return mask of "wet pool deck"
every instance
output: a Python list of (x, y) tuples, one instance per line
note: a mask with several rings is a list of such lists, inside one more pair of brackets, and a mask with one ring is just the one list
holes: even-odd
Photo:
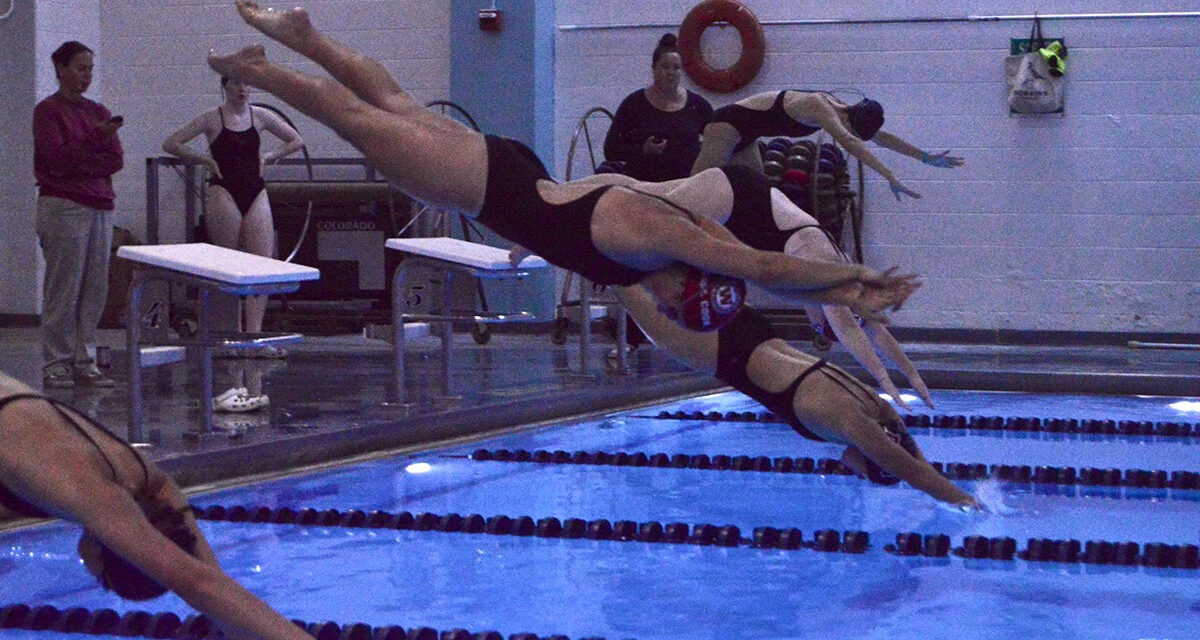
[[(283, 360), (215, 360), (216, 393), (232, 385), (231, 375), (241, 369), (261, 371), (273, 405), (267, 410), (241, 414), (217, 414), (218, 433), (196, 433), (201, 420), (196, 367), (181, 363), (161, 377), (152, 369), (143, 377), (146, 408), (145, 432), (153, 439), (148, 455), (187, 486), (396, 449), (416, 448), (529, 424), (606, 411), (723, 387), (715, 380), (686, 370), (654, 347), (643, 347), (631, 355), (629, 373), (617, 374), (604, 365), (611, 343), (595, 344), (589, 372), (581, 375), (576, 336), (560, 347), (544, 335), (494, 334), (487, 345), (476, 345), (469, 334), (456, 334), (451, 381), (453, 399), (442, 398), (439, 340), (425, 337), (410, 343), (407, 396), (415, 404), (403, 408), (394, 403), (390, 344), (358, 336), (309, 336)], [(1017, 346), (911, 343), (904, 346), (931, 388), (977, 389), (1099, 394), (1200, 395), (1200, 351), (1102, 346)], [(123, 435), (127, 421), (128, 380), (121, 351), (123, 332), (105, 331), (102, 342), (113, 347), (112, 366), (105, 371), (118, 382), (116, 388), (51, 390), (50, 395), (87, 411)], [(36, 385), (41, 380), (37, 329), (0, 329), (0, 369)], [(862, 375), (846, 353), (835, 347), (826, 357)]]

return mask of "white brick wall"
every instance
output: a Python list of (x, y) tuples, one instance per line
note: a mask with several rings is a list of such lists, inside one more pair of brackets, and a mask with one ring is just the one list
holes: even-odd
[[(70, 40), (80, 41), (95, 52), (98, 64), (103, 59), (104, 45), (100, 33), (99, 0), (37, 0), (37, 92), (39, 100), (57, 91), (58, 86), (50, 56), (63, 42)], [(97, 64), (89, 94), (93, 99), (102, 94), (105, 87), (105, 68)]]
[[(926, 149), (952, 148), (966, 156), (967, 166), (952, 172), (935, 170), (880, 151), (902, 179), (926, 197), (897, 204), (874, 174), (867, 177), (867, 256), (875, 264), (897, 263), (926, 275), (927, 285), (896, 320), (901, 326), (991, 329), (1200, 332), (1200, 210), (1200, 20), (1195, 19), (1049, 21), (1047, 33), (1066, 36), (1070, 49), (1067, 117), (1009, 118), (1002, 102), (1002, 62), (1010, 37), (1024, 37), (1028, 23), (1000, 22), (794, 26), (766, 26), (769, 56), (754, 83), (730, 96), (709, 96), (718, 105), (751, 93), (778, 88), (856, 86), (887, 107), (888, 129)], [(119, 224), (144, 232), (144, 158), (157, 155), (162, 138), (195, 114), (220, 102), (217, 81), (202, 60), (209, 48), (225, 52), (264, 39), (241, 23), (225, 0), (38, 0), (36, 81), (39, 99), (55, 88), (47, 56), (63, 39), (79, 38), (97, 50), (97, 80), (91, 94), (128, 119), (122, 134), (128, 166), (117, 178)], [(311, 0), (303, 4), (333, 35), (380, 59), (421, 102), (449, 93), (449, 3), (414, 0)], [(569, 140), (579, 116), (595, 105), (614, 109), (623, 96), (649, 81), (649, 54), (665, 27), (558, 31), (555, 46), (555, 158), (547, 158), (561, 176)], [(920, 0), (862, 3), (744, 0), (762, 20), (947, 16), (946, 3)], [(678, 24), (693, 0), (557, 0), (558, 25)], [(290, 111), (315, 156), (358, 155), (331, 132)], [(182, 203), (177, 180), (164, 174), (162, 239), (182, 239)], [(1147, 9), (1133, 0), (1055, 2), (1054, 12), (1135, 12)], [(738, 40), (732, 29), (711, 29), (703, 42), (713, 64), (729, 63), (736, 54)], [(980, 0), (952, 15), (1030, 13), (1028, 2)], [(310, 72), (313, 66), (273, 44), (267, 55)], [(28, 161), (4, 157), (14, 174), (31, 172)], [(1180, 0), (1166, 9), (1200, 11), (1200, 0)], [(26, 191), (8, 180), (3, 191), (14, 197)], [(9, 112), (29, 114), (32, 105), (13, 105)], [(603, 140), (604, 127), (593, 127), (593, 140)]]
[[(901, 326), (991, 329), (1196, 333), (1200, 326), (1200, 18), (1049, 21), (1045, 34), (1065, 37), (1070, 48), (1066, 117), (1010, 118), (1004, 105), (1002, 67), (1010, 37), (1027, 37), (1029, 22), (969, 22), (765, 27), (769, 55), (756, 80), (735, 94), (708, 96), (717, 106), (751, 93), (776, 89), (854, 86), (885, 104), (888, 130), (927, 150), (955, 149), (967, 158), (967, 166), (954, 171), (934, 170), (880, 149), (881, 158), (925, 198), (896, 203), (881, 178), (867, 174), (867, 261), (880, 265), (898, 264), (925, 275), (926, 285), (895, 320)], [(556, 168), (563, 174), (569, 141), (579, 116), (595, 105), (614, 110), (623, 96), (649, 82), (649, 55), (664, 27), (558, 31), (556, 47)], [(980, 0), (951, 15), (942, 2), (807, 3), (796, 0), (743, 0), (763, 20), (1028, 14), (1033, 9), (1025, 2)], [(662, 0), (632, 4), (617, 0), (565, 0), (557, 3), (559, 25), (678, 24), (695, 2)], [(732, 61), (740, 44), (732, 29), (709, 29), (702, 44), (716, 67)], [(1145, 2), (1055, 2), (1054, 13), (1146, 12)], [(1171, 11), (1200, 11), (1200, 1), (1171, 3)]]
[[(0, 237), (0, 314), (27, 315), (36, 313), (40, 283), (36, 284), (37, 240), (34, 228), (35, 211), (34, 207), (35, 191), (33, 174), (31, 122), (35, 95), (36, 16), (30, 5), (18, 2), (9, 18), (0, 22), (0, 108), (6, 116), (0, 122), (0, 224), (4, 232)], [(0, 3), (0, 12), (8, 10), (8, 3)]]

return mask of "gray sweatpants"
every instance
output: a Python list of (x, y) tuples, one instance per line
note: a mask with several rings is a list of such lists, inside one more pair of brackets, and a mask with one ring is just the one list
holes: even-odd
[(114, 212), (93, 209), (69, 200), (53, 197), (38, 197), (36, 230), (46, 263), (43, 293), (44, 298), (42, 316), (44, 366), (48, 369), (62, 365), (84, 366), (94, 362), (97, 339), (97, 326), (106, 301), (108, 285), (108, 268), (113, 227)]

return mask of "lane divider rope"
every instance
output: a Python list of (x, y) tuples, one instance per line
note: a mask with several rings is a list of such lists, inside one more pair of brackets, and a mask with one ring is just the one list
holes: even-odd
[[(477, 461), (522, 462), (545, 464), (564, 464), (643, 467), (831, 475), (854, 475), (853, 471), (836, 458), (800, 458), (739, 455), (676, 454), (635, 452), (576, 452), (537, 450), (478, 449), (466, 458)], [(1200, 472), (1107, 468), (1016, 465), (930, 462), (936, 470), (952, 480), (981, 480), (991, 477), (1010, 483), (1094, 487), (1100, 492), (1107, 488), (1139, 488), (1164, 490), (1145, 497), (1162, 497), (1165, 490), (1191, 491), (1200, 489)], [(1200, 500), (1200, 495), (1171, 494), (1178, 499)]]
[[(1200, 424), (1180, 422), (1059, 418), (977, 416), (938, 414), (934, 415), (916, 414), (904, 414), (903, 419), (907, 428), (914, 429), (937, 429), (1070, 434), (1133, 436), (1152, 436), (1186, 438), (1200, 438)], [(770, 412), (667, 411), (663, 410), (654, 416), (642, 416), (638, 417), (668, 420), (701, 420), (713, 422), (747, 422), (784, 423), (774, 414)]]
[[(647, 522), (571, 519), (494, 516), (421, 513), (325, 509), (325, 510), (215, 505), (196, 509), (197, 519), (246, 523), (268, 523), (313, 526), (388, 529), (530, 537), (617, 541), (788, 550), (810, 549), (816, 551), (863, 555), (871, 548), (870, 535), (864, 531), (818, 530), (807, 540), (799, 528), (755, 527), (750, 538), (743, 538), (737, 525), (725, 525)], [(895, 544), (884, 545), (883, 552), (901, 556), (947, 557), (952, 554), (963, 558), (1039, 562), (1061, 562), (1185, 569), (1200, 569), (1200, 546), (1184, 544), (1088, 541), (1029, 538), (1023, 551), (1017, 552), (1015, 539), (1007, 537), (966, 536), (959, 545), (952, 547), (950, 535), (905, 532), (897, 534)]]
[[(152, 613), (136, 609), (122, 614), (108, 608), (91, 610), (78, 606), (61, 610), (52, 605), (34, 605), (19, 603), (0, 608), (0, 629), (15, 629), (61, 633), (185, 640), (221, 640), (225, 636), (207, 615), (193, 614), (184, 619), (171, 612)], [(340, 624), (332, 621), (314, 622), (292, 619), (293, 623), (317, 640), (571, 640), (565, 635), (540, 636), (530, 633), (518, 633), (505, 636), (496, 631), (471, 632), (460, 628), (441, 631), (427, 627), (405, 627), (394, 625), (373, 627), (364, 623)], [(598, 637), (586, 637), (578, 640), (605, 640)]]

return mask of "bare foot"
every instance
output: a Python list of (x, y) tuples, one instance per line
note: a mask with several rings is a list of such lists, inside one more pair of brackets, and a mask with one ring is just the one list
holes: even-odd
[(207, 62), (212, 69), (221, 75), (236, 79), (251, 84), (250, 73), (253, 69), (266, 63), (265, 50), (261, 45), (253, 45), (244, 48), (237, 53), (223, 56), (210, 53), (207, 58)]
[(236, 3), (238, 12), (246, 23), (272, 38), (290, 47), (300, 43), (314, 29), (305, 10), (298, 8), (286, 11), (279, 11), (269, 8), (263, 8), (254, 2), (243, 0)]

